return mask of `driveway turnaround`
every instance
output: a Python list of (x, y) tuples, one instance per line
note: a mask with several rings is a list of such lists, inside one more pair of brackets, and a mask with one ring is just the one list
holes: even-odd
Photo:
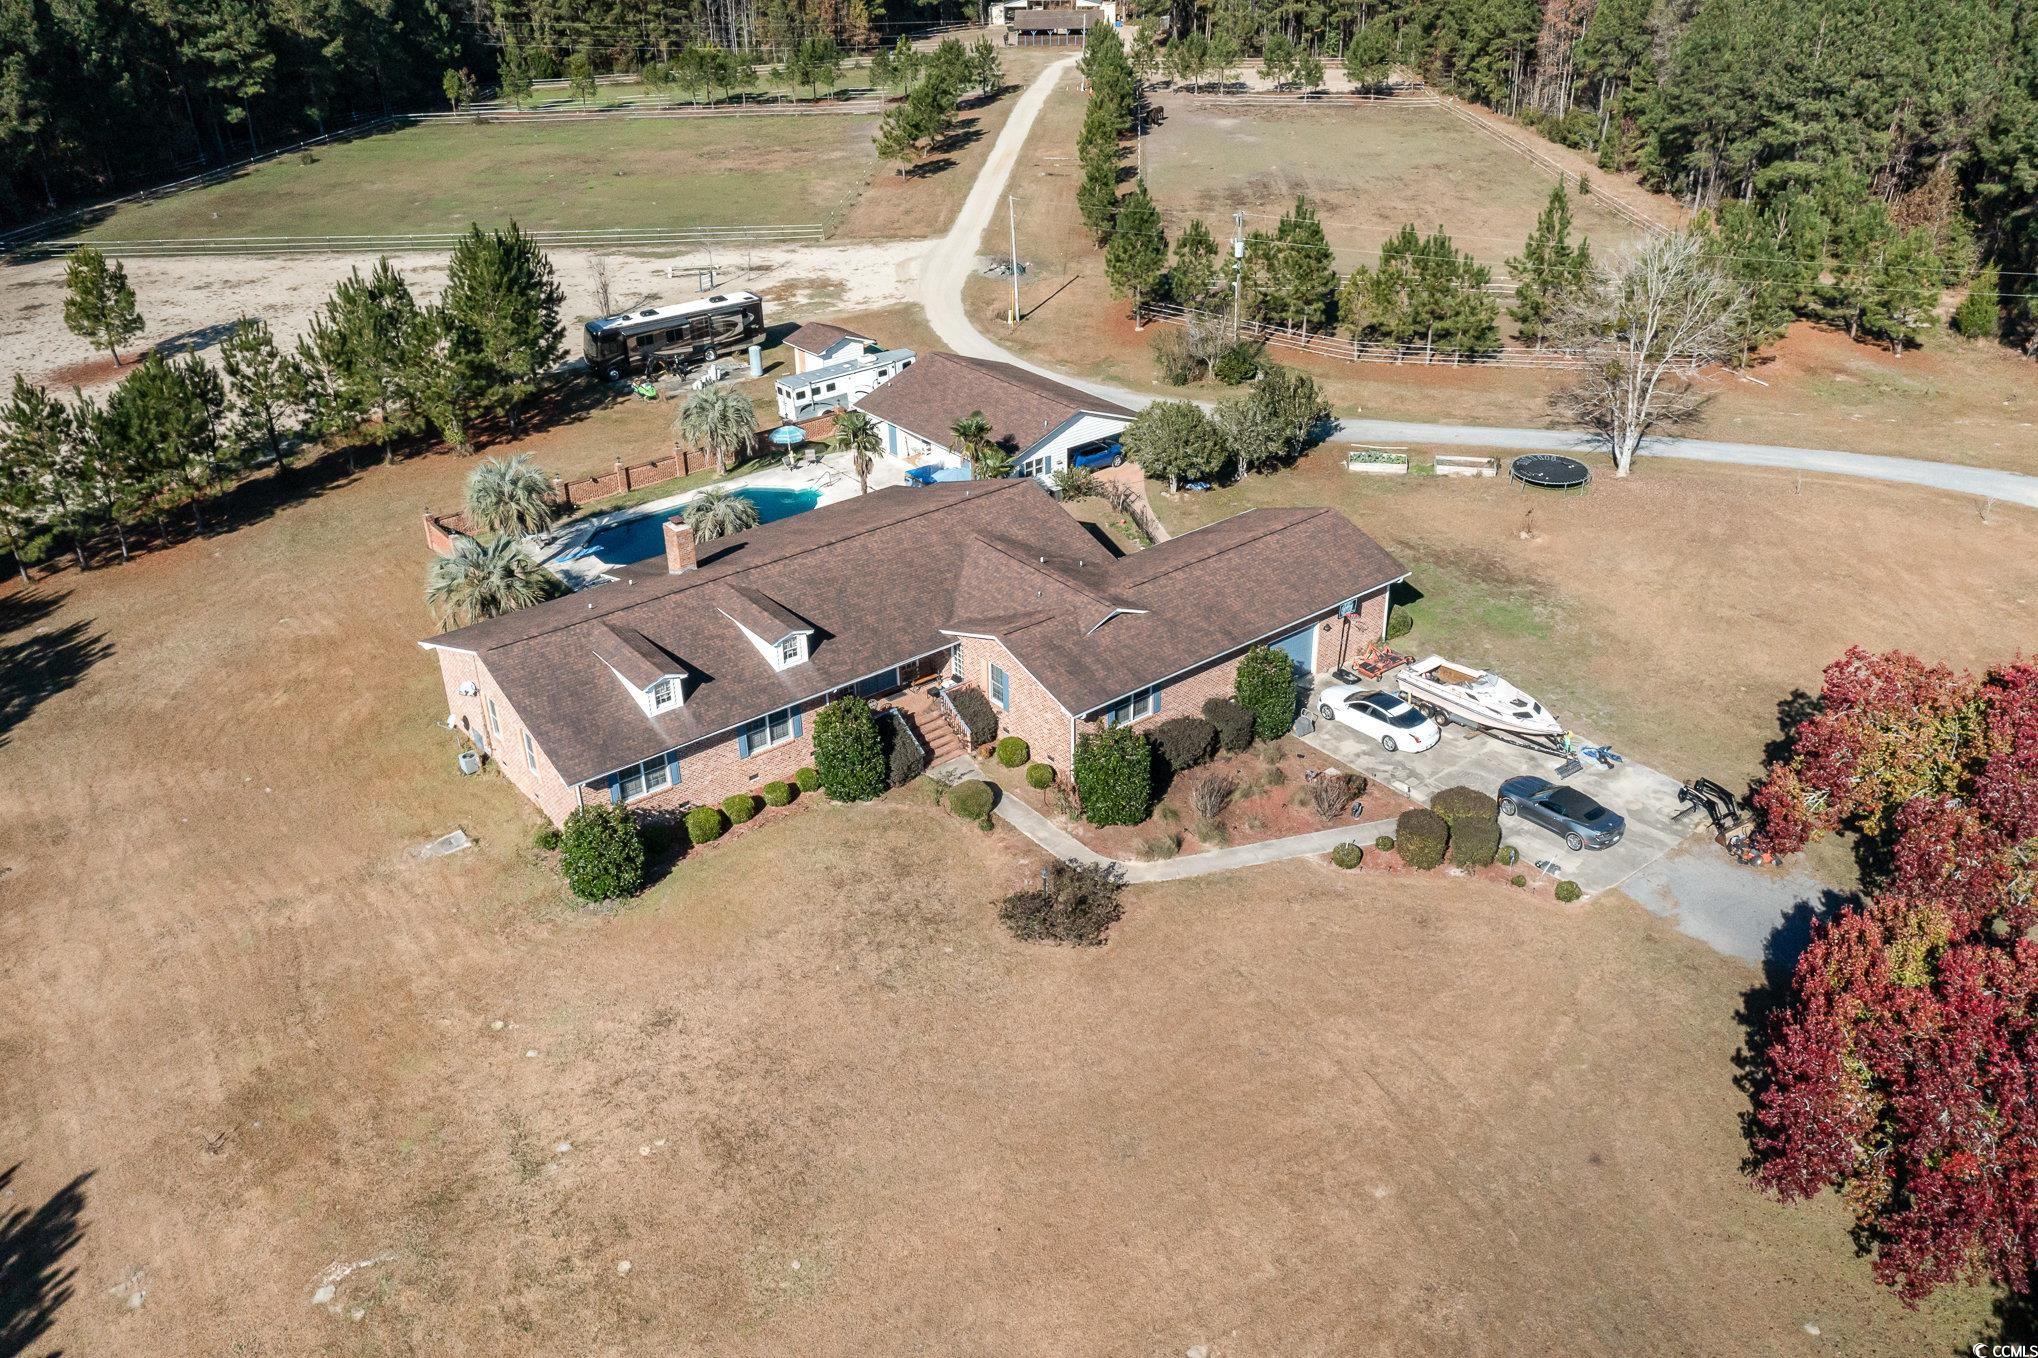
[[(921, 303), (933, 332), (955, 353), (1009, 363), (1137, 410), (1160, 398), (1053, 370), (1010, 353), (975, 328), (962, 302), (964, 286), (976, 266), (978, 252), (1027, 137), (1050, 93), (1077, 59), (1073, 56), (1047, 67), (1022, 94), (992, 148), (951, 229), (929, 250), (921, 276)], [(1952, 491), (2038, 509), (2038, 476), (1913, 459), (1784, 446), (1657, 436), (1646, 441), (1643, 452), (1656, 456), (1845, 476)], [(1357, 441), (1438, 444), (1527, 451), (1602, 452), (1591, 435), (1571, 431), (1372, 420), (1340, 420), (1334, 437)]]
[(1503, 837), (1522, 853), (1522, 872), (1540, 870), (1553, 878), (1574, 880), (1588, 894), (1612, 889), (1663, 857), (1705, 824), (1701, 821), (1672, 822), (1669, 817), (1678, 810), (1678, 781), (1647, 767), (1627, 761), (1608, 771), (1593, 763), (1566, 778), (1557, 777), (1561, 757), (1524, 749), (1455, 725), (1443, 728), (1440, 744), (1427, 752), (1390, 754), (1348, 726), (1321, 724), (1303, 740), (1353, 768), (1426, 806), (1441, 789), (1461, 785), (1492, 795), (1506, 778), (1528, 774), (1575, 786), (1626, 818), (1626, 837), (1611, 849), (1573, 852), (1554, 834), (1520, 819), (1502, 818)]

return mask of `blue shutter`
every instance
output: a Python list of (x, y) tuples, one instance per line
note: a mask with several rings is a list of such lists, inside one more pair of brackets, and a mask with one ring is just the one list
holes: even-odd
[(792, 710), (792, 733), (795, 738), (803, 736), (803, 720), (801, 711), (796, 705)]
[(621, 779), (619, 773), (613, 773), (608, 776), (609, 797), (612, 805), (621, 805), (623, 800), (621, 788)]
[(681, 778), (680, 760), (676, 750), (667, 752), (665, 759), (670, 785), (675, 786), (679, 785)]
[(739, 758), (747, 758), (751, 753), (750, 727), (740, 728), (737, 739)]

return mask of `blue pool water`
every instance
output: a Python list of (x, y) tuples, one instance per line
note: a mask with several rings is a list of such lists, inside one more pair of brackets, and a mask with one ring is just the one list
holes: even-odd
[[(666, 511), (635, 516), (612, 523), (593, 534), (585, 546), (587, 553), (613, 565), (622, 565), (662, 555), (664, 551), (662, 528), (664, 521), (681, 513), (684, 505)], [(767, 523), (786, 518), (812, 508), (818, 503), (819, 491), (812, 489), (753, 488), (736, 493), (756, 504), (762, 522)]]

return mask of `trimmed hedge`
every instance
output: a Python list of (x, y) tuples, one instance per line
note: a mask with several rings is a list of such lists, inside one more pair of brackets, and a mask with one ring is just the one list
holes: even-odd
[(1192, 716), (1168, 718), (1148, 729), (1148, 737), (1154, 747), (1156, 756), (1171, 774), (1179, 774), (1209, 761), (1217, 749), (1219, 737), (1216, 726), (1206, 719)]
[(801, 793), (809, 793), (819, 790), (821, 786), (818, 771), (810, 766), (806, 766), (796, 771), (793, 781)]
[(704, 845), (718, 839), (727, 829), (728, 821), (720, 807), (709, 805), (695, 807), (686, 813), (685, 822), (689, 843), (696, 846)]
[(987, 696), (980, 690), (973, 687), (963, 687), (948, 691), (949, 700), (964, 723), (966, 736), (972, 749), (991, 743), (997, 738), (998, 722), (997, 714)]
[(1450, 829), (1449, 852), (1452, 864), (1462, 869), (1475, 870), (1491, 865), (1496, 858), (1500, 844), (1500, 829), (1497, 821), (1465, 820), (1453, 824)]
[(1294, 664), (1286, 654), (1261, 645), (1248, 651), (1240, 658), (1235, 683), (1237, 703), (1253, 714), (1255, 735), (1262, 740), (1273, 741), (1288, 733), (1294, 723), (1299, 707)]
[(1207, 699), (1202, 708), (1203, 717), (1212, 724), (1216, 731), (1220, 748), (1226, 753), (1240, 753), (1252, 745), (1255, 724), (1253, 714), (1233, 699), (1219, 696)]
[(1147, 820), (1152, 800), (1153, 749), (1142, 733), (1126, 726), (1080, 735), (1074, 757), (1074, 778), (1084, 817), (1094, 825), (1135, 825)]
[(1056, 777), (1053, 767), (1045, 763), (1035, 763), (1028, 766), (1025, 777), (1029, 786), (1036, 790), (1044, 791), (1054, 785)]
[(1516, 846), (1503, 843), (1496, 856), (1496, 861), (1505, 866), (1513, 866), (1519, 862), (1520, 852)]
[(813, 744), (815, 767), (822, 788), (836, 801), (853, 802), (873, 799), (887, 790), (887, 763), (877, 722), (866, 700), (848, 694), (824, 706), (813, 718)]
[(1397, 849), (1403, 861), (1412, 867), (1424, 870), (1435, 869), (1444, 861), (1450, 833), (1449, 825), (1432, 809), (1414, 808), (1402, 813), (1397, 820), (1395, 839)]
[(926, 767), (926, 754), (904, 717), (893, 710), (879, 726), (884, 746), (888, 787), (895, 789), (906, 785), (922, 774)]
[(1517, 873), (1512, 876), (1510, 880), (1511, 885), (1518, 888), (1522, 888), (1527, 886), (1528, 880), (1525, 875)]
[(634, 896), (642, 888), (646, 853), (634, 815), (618, 805), (591, 805), (579, 807), (567, 816), (560, 838), (562, 875), (575, 895), (585, 901), (602, 901)]
[(721, 803), (721, 809), (732, 825), (740, 825), (755, 817), (758, 809), (756, 799), (751, 795), (744, 792), (727, 796)]
[(1350, 842), (1335, 845), (1330, 856), (1333, 864), (1342, 869), (1357, 869), (1363, 860), (1363, 850), (1360, 845)]
[(954, 813), (966, 819), (988, 824), (995, 801), (995, 792), (990, 784), (981, 780), (967, 780), (957, 784), (948, 793), (947, 804)]
[(1558, 882), (1555, 888), (1555, 899), (1564, 903), (1572, 903), (1581, 899), (1583, 894), (1582, 890), (1576, 882), (1566, 879)]
[(1030, 748), (1024, 739), (1016, 736), (1007, 736), (996, 743), (995, 757), (1001, 766), (1010, 769), (1022, 767), (1030, 760)]
[(794, 800), (795, 790), (792, 784), (781, 780), (775, 780), (765, 784), (761, 790), (763, 801), (768, 806), (776, 808), (788, 805)]
[(1396, 846), (1395, 838), (1391, 835), (1382, 834), (1375, 839), (1375, 847), (1382, 851), (1393, 851)]
[(1460, 785), (1444, 789), (1432, 798), (1431, 808), (1454, 828), (1462, 821), (1498, 820), (1498, 807), (1495, 798), (1470, 787)]

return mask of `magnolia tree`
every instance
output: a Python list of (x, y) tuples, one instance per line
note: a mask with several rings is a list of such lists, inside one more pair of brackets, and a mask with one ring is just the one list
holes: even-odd
[(1589, 355), (1593, 361), (1574, 385), (1556, 397), (1559, 408), (1595, 431), (1608, 443), (1617, 476), (1627, 476), (1644, 437), (1652, 430), (1694, 417), (1703, 401), (1688, 379), (1701, 368), (1734, 355), (1747, 293), (1707, 251), (1703, 237), (1688, 231), (1649, 238), (1603, 268), (1594, 268), (1566, 300), (1550, 327), (1560, 346)]
[(1977, 679), (1896, 654), (1873, 656), (1854, 649), (1828, 669), (1819, 710), (1799, 725), (1758, 798), (1764, 839), (1774, 848), (1795, 849), (1822, 832), (1852, 829), (1880, 840), (1886, 865), (1863, 903), (1849, 906), (1814, 931), (1761, 1053), (1752, 1139), (1759, 1183), (1787, 1200), (1835, 1188), (1851, 1207), (1879, 1278), (1911, 1302), (1950, 1282), (1987, 1282), (2029, 1295), (2038, 1248), (2038, 912), (2038, 664), (2015, 662)]

